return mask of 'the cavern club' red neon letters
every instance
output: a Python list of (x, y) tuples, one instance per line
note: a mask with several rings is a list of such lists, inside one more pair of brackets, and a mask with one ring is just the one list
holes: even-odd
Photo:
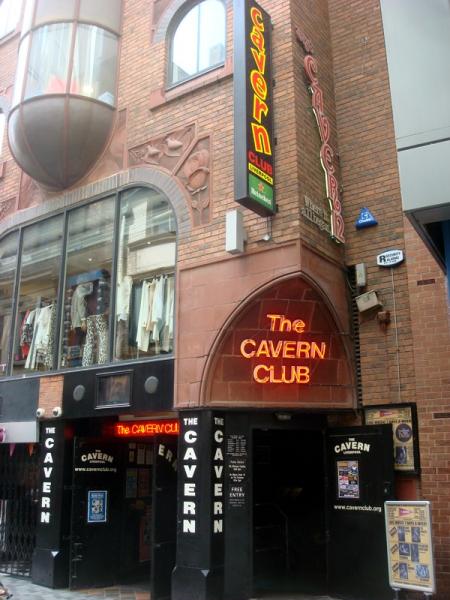
[[(256, 364), (253, 369), (253, 378), (255, 382), (262, 384), (272, 383), (293, 384), (308, 384), (310, 380), (310, 370), (309, 366), (297, 364), (282, 364), (279, 359), (315, 359), (322, 360), (326, 358), (327, 350), (327, 342), (320, 342), (301, 340), (278, 340), (268, 339), (256, 340), (252, 338), (245, 338), (240, 345), (240, 352), (242, 357), (250, 360), (255, 358), (274, 359), (269, 363)], [(280, 314), (266, 314), (270, 324), (270, 332), (287, 332), (303, 334), (307, 327), (305, 321), (298, 319), (291, 320)]]
[(155, 420), (153, 421), (128, 421), (119, 422), (114, 424), (114, 435), (117, 437), (152, 437), (158, 435), (179, 435), (179, 424), (178, 420), (169, 420), (159, 421)]
[(324, 112), (323, 92), (319, 84), (318, 75), (318, 67), (316, 59), (309, 54), (304, 57), (304, 68), (310, 84), (310, 88), (312, 95), (312, 106), (318, 127), (320, 137), (322, 144), (320, 152), (320, 161), (325, 174), (327, 197), (330, 204), (331, 216), (331, 235), (334, 240), (338, 242), (345, 242), (344, 231), (344, 222), (342, 216), (342, 209), (340, 197), (339, 184), (335, 174), (334, 157), (335, 154), (330, 144), (330, 123)]

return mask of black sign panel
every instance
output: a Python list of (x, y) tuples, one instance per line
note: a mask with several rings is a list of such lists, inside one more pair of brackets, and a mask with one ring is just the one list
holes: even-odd
[(393, 491), (393, 478), (392, 431), (390, 426), (381, 425), (330, 430), (328, 436), (329, 490), (329, 575), (330, 593), (385, 600), (392, 597), (388, 582), (383, 508), (385, 500), (391, 499)]
[(274, 161), (273, 110), (271, 56), (271, 21), (269, 15), (253, 0), (234, 0), (234, 70), (235, 186), (236, 201), (262, 216), (273, 215), (276, 211), (274, 186), (275, 182)]

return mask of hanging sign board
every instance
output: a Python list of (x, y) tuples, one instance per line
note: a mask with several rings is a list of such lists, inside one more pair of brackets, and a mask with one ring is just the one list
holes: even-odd
[(395, 266), (401, 263), (404, 259), (404, 255), (402, 250), (391, 250), (383, 253), (377, 256), (377, 265), (383, 267), (390, 267)]
[(430, 594), (435, 592), (435, 581), (432, 540), (430, 503), (426, 501), (386, 501), (385, 506), (385, 516), (389, 579), (390, 586), (394, 589), (407, 589), (420, 591)]
[(235, 197), (237, 202), (262, 216), (270, 216), (276, 212), (275, 193), (273, 118), (272, 78), (271, 65), (271, 21), (269, 16), (254, 0), (234, 0), (234, 125)]

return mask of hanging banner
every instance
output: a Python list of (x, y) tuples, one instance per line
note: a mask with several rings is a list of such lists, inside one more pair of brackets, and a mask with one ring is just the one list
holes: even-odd
[(390, 586), (394, 589), (407, 589), (416, 590), (431, 594), (435, 593), (435, 583), (431, 523), (430, 503), (426, 501), (386, 501), (385, 506), (385, 516), (389, 579)]
[(270, 216), (276, 212), (275, 193), (273, 118), (272, 76), (271, 67), (271, 33), (272, 25), (269, 15), (253, 0), (234, 0), (234, 136), (235, 168), (235, 200), (261, 216)]

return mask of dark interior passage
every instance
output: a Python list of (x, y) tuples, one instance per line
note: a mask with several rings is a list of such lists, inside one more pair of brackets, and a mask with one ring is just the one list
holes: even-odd
[(253, 533), (254, 589), (259, 593), (266, 591), (297, 591), (317, 593), (324, 593), (326, 589), (326, 557), (324, 455), (322, 433), (318, 431), (255, 430), (253, 441)]

